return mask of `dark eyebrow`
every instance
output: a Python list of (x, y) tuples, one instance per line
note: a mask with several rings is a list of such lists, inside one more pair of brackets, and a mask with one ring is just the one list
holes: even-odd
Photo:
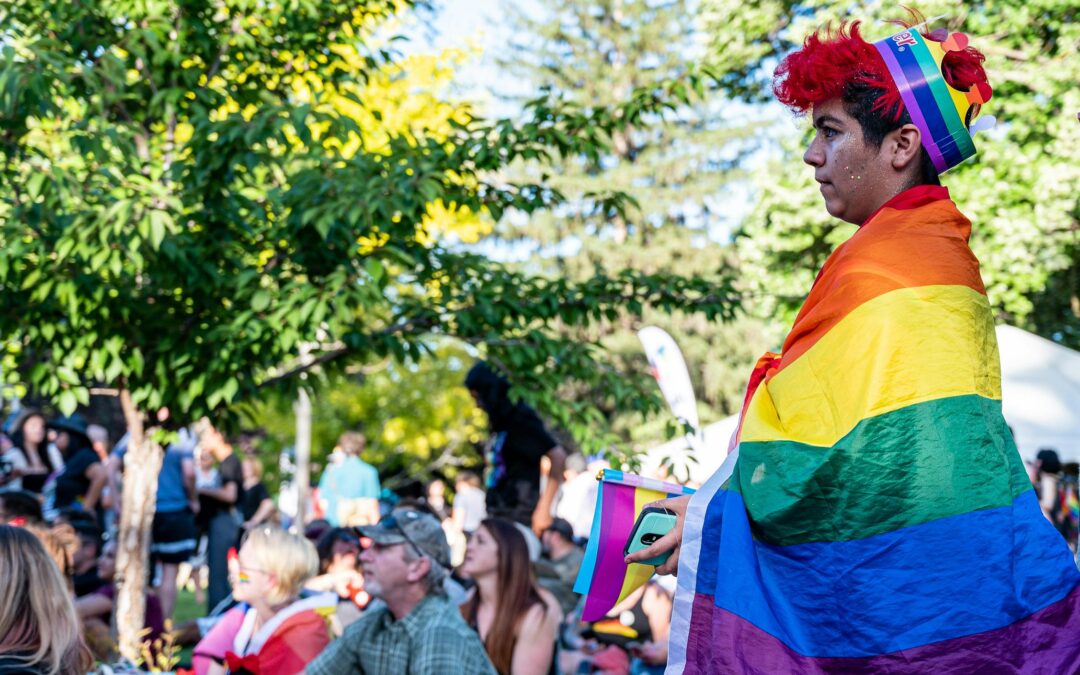
[(829, 123), (838, 126), (842, 126), (843, 122), (840, 119), (830, 115), (821, 115), (815, 119), (814, 124), (815, 128), (821, 128), (824, 124)]

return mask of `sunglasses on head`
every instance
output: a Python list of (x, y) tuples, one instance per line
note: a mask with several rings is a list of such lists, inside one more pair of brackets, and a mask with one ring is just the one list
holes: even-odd
[(396, 516), (392, 513), (385, 516), (379, 521), (378, 525), (384, 528), (393, 530), (400, 534), (413, 548), (420, 557), (429, 557), (415, 542), (406, 532), (399, 521), (399, 519), (407, 523), (414, 522), (423, 516), (421, 513), (414, 511), (402, 511)]

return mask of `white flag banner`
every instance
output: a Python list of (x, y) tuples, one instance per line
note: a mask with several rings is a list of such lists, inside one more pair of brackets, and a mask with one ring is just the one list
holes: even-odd
[(649, 326), (639, 331), (638, 336), (644, 348), (652, 373), (675, 417), (690, 428), (691, 444), (696, 449), (700, 426), (692, 384), (683, 356), (673, 338), (662, 329)]

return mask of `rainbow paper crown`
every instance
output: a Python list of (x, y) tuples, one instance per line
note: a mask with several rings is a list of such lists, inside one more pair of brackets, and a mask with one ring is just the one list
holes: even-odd
[(942, 69), (942, 63), (946, 52), (963, 50), (970, 42), (966, 34), (939, 29), (931, 33), (929, 39), (912, 27), (874, 44), (883, 58), (914, 124), (920, 129), (923, 144), (940, 175), (975, 155), (976, 151), (972, 138), (974, 132), (992, 127), (994, 120), (989, 116), (973, 124), (983, 104), (991, 99), (992, 90), (988, 83), (977, 83), (967, 92), (957, 91), (946, 82)]

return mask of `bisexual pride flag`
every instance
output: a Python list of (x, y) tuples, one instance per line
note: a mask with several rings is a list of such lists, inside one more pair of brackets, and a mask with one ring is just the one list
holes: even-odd
[(582, 620), (589, 622), (600, 620), (615, 606), (647, 582), (655, 571), (652, 565), (629, 564), (624, 563), (624, 549), (638, 515), (645, 506), (652, 502), (672, 497), (693, 494), (694, 490), (675, 484), (604, 468), (598, 477), (601, 483), (597, 496), (592, 529), (581, 568), (574, 587), (574, 592), (586, 596)]

